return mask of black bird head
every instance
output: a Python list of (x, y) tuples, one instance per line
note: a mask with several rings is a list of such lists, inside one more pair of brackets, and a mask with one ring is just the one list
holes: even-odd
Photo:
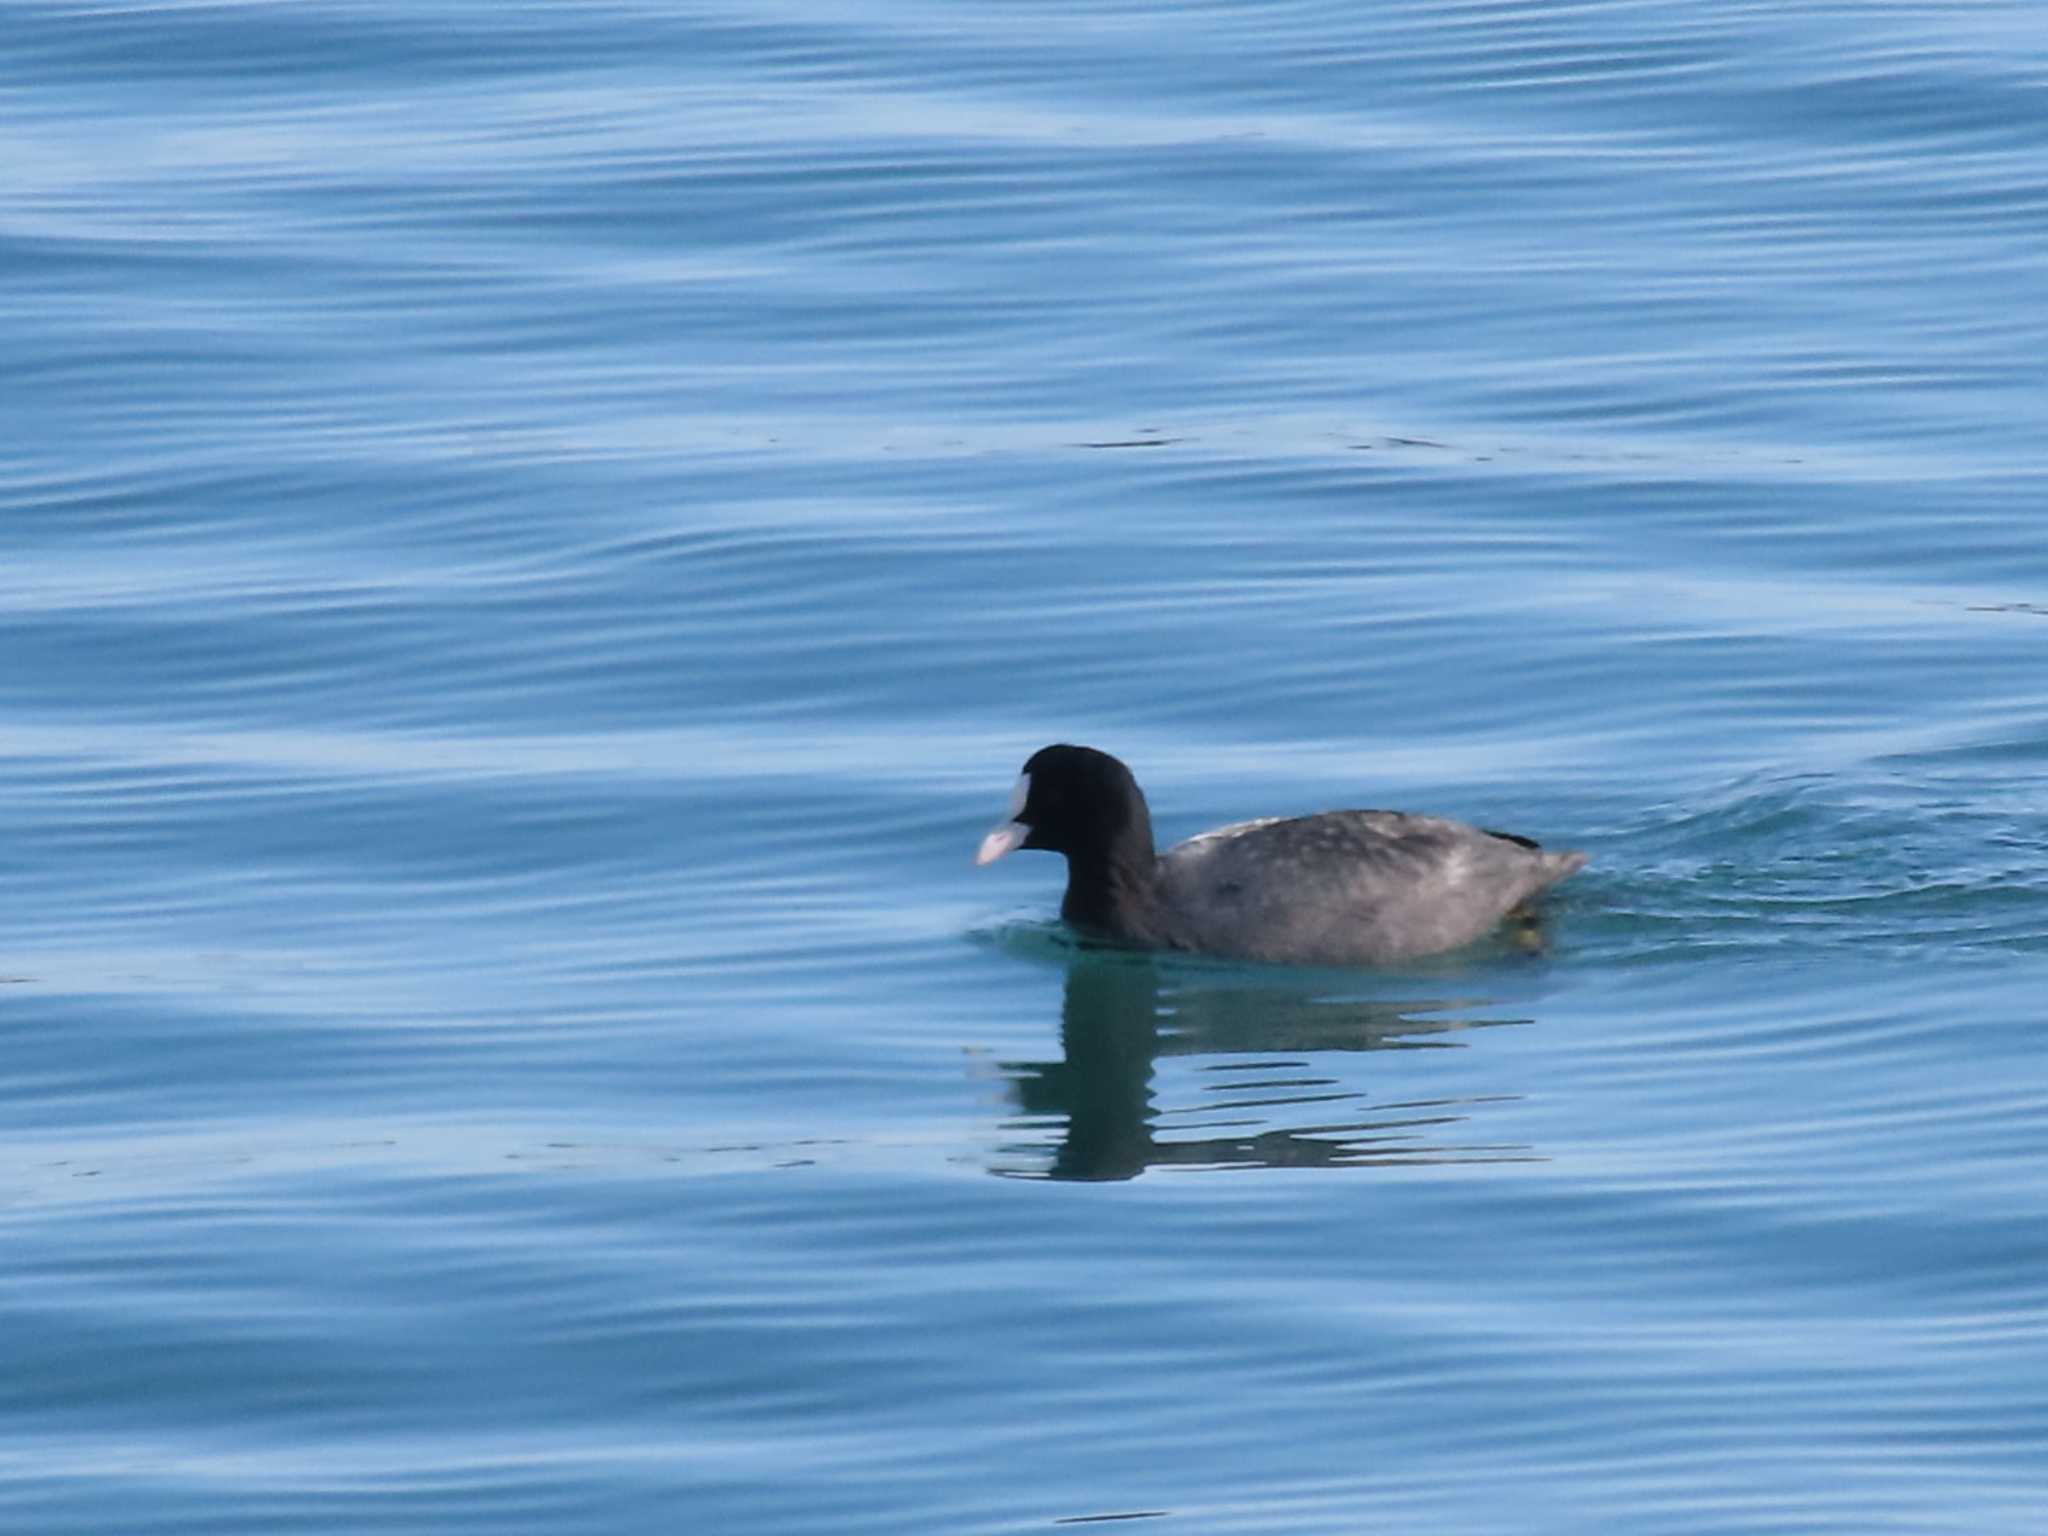
[(987, 835), (977, 852), (976, 863), (987, 864), (1018, 847), (1059, 852), (1074, 862), (1092, 866), (1141, 854), (1149, 861), (1153, 849), (1148, 807), (1130, 770), (1115, 757), (1088, 747), (1060, 744), (1043, 747), (1028, 760), (1013, 791), (1008, 817)]

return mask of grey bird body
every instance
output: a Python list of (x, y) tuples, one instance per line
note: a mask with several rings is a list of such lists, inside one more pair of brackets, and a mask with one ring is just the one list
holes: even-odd
[(1536, 894), (1584, 865), (1584, 853), (1553, 853), (1449, 819), (1387, 811), (1353, 810), (1243, 823), (1208, 832), (1173, 847), (1157, 859), (1158, 887), (1163, 904), (1182, 919), (1191, 950), (1265, 961), (1299, 963), (1385, 963), (1459, 948), (1483, 937)]

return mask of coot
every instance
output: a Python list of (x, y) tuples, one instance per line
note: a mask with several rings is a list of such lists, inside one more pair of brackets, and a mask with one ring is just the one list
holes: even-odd
[(1207, 832), (1156, 855), (1147, 804), (1130, 770), (1114, 756), (1091, 748), (1058, 743), (1039, 750), (1025, 764), (1006, 819), (982, 841), (975, 862), (984, 866), (1017, 847), (1064, 853), (1069, 875), (1061, 915), (1083, 933), (1129, 946), (1296, 964), (1381, 964), (1454, 949), (1479, 939), (1543, 890), (1585, 865), (1585, 853), (1547, 851), (1530, 839), (1429, 816), (1372, 810), (1348, 810), (1244, 822)]

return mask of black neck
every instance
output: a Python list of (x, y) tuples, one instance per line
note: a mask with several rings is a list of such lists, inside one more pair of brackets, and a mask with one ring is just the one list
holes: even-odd
[(1061, 909), (1062, 917), (1076, 927), (1117, 941), (1145, 945), (1158, 945), (1168, 941), (1161, 928), (1156, 883), (1156, 860), (1148, 840), (1141, 849), (1132, 839), (1111, 853), (1068, 857), (1068, 884)]

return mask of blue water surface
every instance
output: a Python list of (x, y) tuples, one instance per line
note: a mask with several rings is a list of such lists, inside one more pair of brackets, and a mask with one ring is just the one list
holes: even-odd
[[(0, 1343), (0, 1529), (34, 1532), (1016, 1533), (1105, 1523), (1165, 1533), (2027, 1533), (2048, 1509), (2048, 540), (2048, 27), (2023, 3), (1057, 3), (530, 4), (316, 0), (80, 5), (13, 0), (0, 53), (0, 313), (8, 343), (0, 474)], [(1132, 763), (1167, 839), (1241, 817), (1373, 804), (1461, 815), (1593, 855), (1553, 904), (1545, 953), (1503, 946), (1390, 972), (1296, 972), (1089, 950), (1059, 928), (1056, 859), (969, 865), (1023, 758), (1048, 740), (1090, 741)]]

